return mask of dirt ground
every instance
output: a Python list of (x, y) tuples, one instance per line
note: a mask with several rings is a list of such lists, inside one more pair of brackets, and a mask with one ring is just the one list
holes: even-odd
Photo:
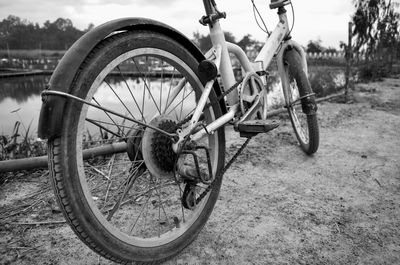
[[(314, 156), (308, 157), (299, 149), (291, 127), (284, 114), (279, 118), (282, 126), (269, 134), (255, 137), (247, 148), (225, 175), (220, 197), (208, 223), (195, 241), (179, 255), (164, 264), (390, 264), (400, 264), (400, 79), (397, 77), (374, 83), (356, 85), (352, 104), (326, 102), (319, 104), (320, 138), (320, 149)], [(93, 252), (80, 241), (65, 223), (48, 184), (46, 170), (29, 174), (17, 173), (0, 185), (0, 264), (112, 264)], [(244, 142), (228, 129), (227, 158)]]

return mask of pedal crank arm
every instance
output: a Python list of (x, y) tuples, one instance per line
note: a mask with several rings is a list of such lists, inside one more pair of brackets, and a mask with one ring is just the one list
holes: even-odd
[(263, 106), (261, 101), (264, 97), (265, 90), (262, 90), (262, 91), (257, 97), (252, 105), (248, 110), (241, 118), (238, 123), (241, 123), (245, 121), (254, 119), (254, 116)]

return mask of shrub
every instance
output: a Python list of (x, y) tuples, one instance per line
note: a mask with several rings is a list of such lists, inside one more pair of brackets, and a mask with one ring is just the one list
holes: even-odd
[(344, 83), (344, 75), (342, 71), (335, 70), (331, 68), (319, 67), (321, 68), (311, 69), (309, 77), (310, 84), (317, 97), (321, 97), (335, 93), (336, 93), (343, 87)]

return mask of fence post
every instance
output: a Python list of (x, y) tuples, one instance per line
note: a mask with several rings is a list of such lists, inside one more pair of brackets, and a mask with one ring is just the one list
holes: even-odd
[(348, 100), (348, 92), (350, 85), (351, 68), (352, 56), (352, 22), (349, 22), (348, 25), (348, 43), (346, 49), (346, 63), (345, 82), (345, 102), (349, 101)]

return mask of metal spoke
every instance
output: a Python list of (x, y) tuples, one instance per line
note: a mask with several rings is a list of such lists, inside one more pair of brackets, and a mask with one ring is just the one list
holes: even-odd
[(183, 107), (183, 103), (185, 99), (186, 88), (186, 84), (183, 90), (183, 94), (182, 97), (181, 106), (179, 119), (180, 121), (182, 117)]
[(104, 130), (120, 138), (122, 138), (122, 136), (117, 133), (116, 133), (101, 125), (100, 123), (105, 123), (101, 121), (97, 121), (87, 118), (86, 117), (86, 121), (88, 121), (88, 122), (93, 124), (94, 125), (95, 125)]
[[(133, 99), (135, 104), (139, 111), (143, 120), (144, 120), (144, 116), (143, 113), (138, 104), (135, 97), (132, 92), (122, 72), (119, 67), (119, 65), (117, 68), (119, 71), (131, 95), (132, 99)], [(134, 58), (131, 59), (134, 61)]]
[[(135, 61), (136, 68), (138, 69), (138, 70), (142, 80), (143, 80), (145, 88), (146, 88), (149, 93), (149, 94), (157, 109), (160, 115), (161, 113), (161, 111), (154, 98), (150, 90), (150, 88), (146, 81), (147, 79), (147, 75), (144, 77), (146, 78), (145, 80), (142, 76), (142, 74), (139, 68), (137, 66)], [(146, 63), (148, 66), (148, 57), (146, 57)]]
[(73, 99), (77, 101), (103, 110), (120, 117), (126, 118), (126, 119), (138, 124), (152, 129), (170, 137), (174, 137), (177, 135), (173, 133), (169, 133), (163, 130), (156, 127), (137, 120), (127, 117), (112, 110), (101, 107), (84, 100), (78, 97), (63, 92), (50, 90), (46, 90), (42, 92), (42, 95), (57, 95)]
[(150, 199), (153, 191), (152, 190), (148, 191), (150, 192), (150, 196), (147, 199), (144, 205), (143, 205), (141, 210), (138, 216), (135, 221), (130, 228), (129, 233), (131, 234), (138, 221), (142, 214), (144, 210), (145, 206), (147, 206)]
[(107, 217), (107, 220), (110, 221), (112, 217), (119, 209), (121, 205), (121, 203), (124, 199), (125, 198), (127, 193), (128, 193), (139, 176), (142, 175), (145, 170), (143, 169), (139, 170), (141, 166), (142, 164), (143, 166), (144, 160), (135, 170), (129, 177), (127, 183), (125, 182), (126, 185), (123, 193), (121, 196), (114, 205)]
[(166, 223), (168, 220), (168, 216), (166, 212), (163, 204), (161, 199), (161, 195), (159, 189), (158, 190), (157, 185), (159, 185), (160, 181), (160, 178), (158, 181), (159, 183), (155, 183), (156, 185), (155, 189), (158, 199), (159, 203), (158, 208), (159, 211), (158, 216), (158, 224), (159, 222), (158, 229), (158, 235), (160, 238), (160, 233), (161, 215), (161, 208), (166, 218)]
[(175, 71), (173, 71), (172, 77), (170, 81), (169, 89), (166, 101), (166, 106), (163, 112), (164, 115), (168, 107), (169, 98), (170, 96), (172, 85), (172, 83), (175, 77)]
[(108, 82), (104, 80), (104, 81), (109, 87), (118, 99), (128, 112), (134, 120), (135, 119), (136, 119), (134, 115), (133, 115), (129, 109), (119, 96)]
[[(87, 118), (86, 120), (89, 122), (93, 122), (97, 123), (99, 127), (102, 126), (101, 124), (109, 125), (114, 126), (114, 124), (109, 122), (97, 120)], [(132, 126), (120, 125), (118, 126), (126, 129), (132, 129)], [(136, 130), (144, 131), (144, 129), (140, 128), (136, 128)], [(103, 127), (102, 129), (104, 129)]]
[[(160, 87), (160, 110), (162, 110), (162, 99), (163, 83), (164, 68), (165, 67), (161, 67), (161, 72)], [(161, 59), (161, 65), (163, 66), (164, 64), (164, 63)]]
[(123, 134), (123, 130), (122, 129), (121, 131), (120, 125), (118, 125), (110, 115), (101, 105), (95, 98), (94, 96), (92, 99), (104, 112), (112, 122), (118, 129), (118, 133), (120, 133), (122, 130), (122, 134)]
[[(110, 220), (115, 212), (118, 210), (121, 205), (122, 200), (124, 199), (127, 193), (131, 188), (134, 182), (136, 181), (137, 177), (143, 174), (145, 170), (144, 169), (140, 170), (142, 165), (144, 164), (144, 161), (142, 159), (141, 162), (136, 168), (130, 175), (125, 183), (126, 183), (125, 189), (122, 196), (118, 200), (109, 214), (107, 218), (107, 220)], [(135, 155), (133, 162), (133, 163), (137, 162), (137, 158), (139, 153), (139, 149), (137, 149)], [(131, 177), (136, 173), (138, 173), (135, 177)], [(140, 146), (142, 142), (142, 137), (139, 144)]]
[(174, 101), (181, 91), (185, 86), (187, 81), (186, 82), (186, 78), (182, 78), (178, 83), (172, 90), (172, 94), (170, 95), (169, 93), (168, 98), (166, 104), (166, 106), (163, 113), (165, 114), (165, 113), (168, 109), (170, 106)]
[(114, 154), (111, 159), (109, 163), (109, 170), (108, 174), (109, 178), (108, 185), (104, 201), (104, 203), (103, 210), (106, 205), (107, 201), (110, 188), (112, 184), (112, 181), (111, 176), (112, 170), (114, 166), (115, 154)]
[(178, 103), (174, 106), (175, 107), (171, 109), (168, 113), (169, 114), (176, 109), (179, 105), (183, 104), (183, 101), (193, 93), (193, 90), (188, 94)]

